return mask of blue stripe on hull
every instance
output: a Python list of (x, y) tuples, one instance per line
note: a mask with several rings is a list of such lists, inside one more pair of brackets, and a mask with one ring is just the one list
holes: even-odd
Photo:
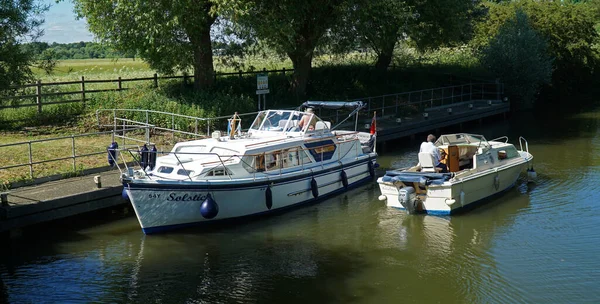
[(373, 179), (371, 176), (367, 176), (367, 177), (348, 185), (348, 189), (344, 188), (343, 187), (324, 195), (288, 206), (273, 210), (253, 214), (240, 217), (209, 221), (197, 222), (164, 226), (159, 226), (146, 228), (142, 228), (142, 231), (146, 234), (153, 234), (163, 232), (170, 230), (191, 227), (223, 225), (262, 216), (271, 215), (291, 210), (301, 206), (319, 202), (328, 198), (346, 191), (352, 188), (355, 188)]
[[(492, 195), (466, 205), (452, 210), (426, 210), (422, 212), (429, 215), (440, 216), (447, 216), (453, 214), (461, 213), (479, 206), (489, 202), (487, 200), (500, 196), (515, 186), (516, 182), (511, 185), (505, 189)], [(404, 208), (394, 207), (392, 208), (403, 210), (407, 210)]]

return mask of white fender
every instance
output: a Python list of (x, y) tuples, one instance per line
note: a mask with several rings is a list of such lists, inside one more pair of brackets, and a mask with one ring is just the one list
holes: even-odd
[(445, 202), (448, 206), (452, 206), (456, 201), (455, 199), (446, 199)]
[(377, 198), (381, 201), (383, 201), (387, 200), (387, 196), (385, 195), (381, 195)]

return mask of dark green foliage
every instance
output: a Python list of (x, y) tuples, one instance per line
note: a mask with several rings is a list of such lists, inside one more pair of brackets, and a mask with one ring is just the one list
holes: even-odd
[(412, 6), (417, 17), (411, 20), (408, 30), (408, 35), (420, 49), (429, 49), (436, 48), (440, 46), (456, 46), (469, 40), (472, 36), (474, 23), (484, 17), (485, 11), (479, 0), (435, 0), (421, 1), (418, 0), (414, 1), (408, 1)]
[(38, 6), (34, 0), (9, 1), (3, 0), (0, 3), (0, 96), (3, 90), (12, 85), (20, 84), (31, 80), (32, 76), (29, 66), (32, 60), (31, 54), (21, 49), (20, 44), (24, 41), (31, 39), (36, 39), (39, 35), (38, 28), (43, 20), (37, 18), (41, 12), (45, 10), (45, 6)]
[(514, 18), (507, 20), (505, 24), (501, 26), (497, 34), (482, 52), (482, 64), (495, 73), (505, 85), (507, 94), (512, 97), (512, 101), (520, 101), (519, 105), (523, 108), (531, 108), (537, 94), (542, 86), (550, 83), (552, 72), (552, 60), (549, 55), (546, 40), (532, 27), (526, 14), (521, 10), (517, 10)]
[(162, 73), (171, 74), (177, 71), (193, 70), (196, 89), (207, 88), (212, 86), (213, 60), (210, 29), (216, 18), (212, 0), (163, 0), (151, 1), (137, 0), (121, 1), (99, 0), (74, 0), (75, 8), (80, 15), (86, 17), (90, 30), (100, 39), (109, 43), (117, 49), (138, 54), (154, 69)]
[(72, 59), (85, 59), (108, 58), (132, 58), (136, 54), (129, 52), (120, 52), (114, 49), (113, 47), (95, 42), (85, 42), (70, 43), (55, 43), (37, 42), (27, 43), (21, 46), (24, 50), (33, 54), (37, 58), (50, 58), (55, 60)]
[(515, 1), (486, 2), (489, 12), (488, 17), (478, 25), (475, 37), (472, 42), (473, 46), (480, 48), (486, 46), (492, 37), (496, 36), (500, 27), (506, 20), (514, 17), (517, 10), (522, 10), (528, 15), (531, 26), (547, 41), (549, 55), (554, 58), (552, 78), (552, 86), (546, 88), (548, 97), (559, 100), (560, 95), (567, 96), (590, 86), (595, 86), (597, 81), (595, 74), (599, 66), (597, 45), (599, 36), (596, 28), (598, 11), (594, 4), (598, 1), (587, 1), (581, 2), (519, 0)]

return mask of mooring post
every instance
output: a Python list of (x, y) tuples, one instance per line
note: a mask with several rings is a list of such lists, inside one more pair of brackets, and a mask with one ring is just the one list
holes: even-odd
[(99, 175), (95, 175), (93, 179), (94, 179), (94, 183), (95, 183), (97, 188), (102, 188), (101, 176)]
[(5, 206), (9, 206), (8, 201), (8, 192), (2, 192), (1, 194), (0, 192), (0, 197), (1, 205), (7, 207)]

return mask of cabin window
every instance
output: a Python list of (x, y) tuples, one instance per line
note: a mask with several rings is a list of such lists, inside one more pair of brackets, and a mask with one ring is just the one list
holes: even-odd
[(297, 166), (299, 165), (298, 153), (298, 149), (291, 149), (289, 150), (284, 150), (283, 153), (284, 158), (283, 159), (283, 168), (287, 168)]
[(512, 147), (507, 147), (503, 150), (506, 152), (506, 159), (509, 159), (520, 156), (517, 150), (514, 146), (510, 146)]
[(242, 165), (242, 166), (247, 172), (252, 173), (256, 172), (256, 157), (247, 155), (248, 156), (243, 156), (241, 161)]
[(226, 176), (231, 175), (229, 171), (227, 169), (223, 168), (216, 168), (208, 172), (205, 176)]
[(331, 140), (325, 140), (323, 141), (313, 142), (305, 144), (311, 154), (316, 161), (322, 161), (331, 159), (335, 153), (336, 147), (335, 143)]
[(194, 172), (193, 170), (179, 169), (177, 172), (178, 175), (187, 176), (191, 176), (195, 173)]
[(260, 130), (267, 131), (283, 131), (290, 117), (291, 112), (287, 111), (269, 111), (267, 114)]
[(312, 163), (312, 161), (308, 155), (306, 150), (302, 150), (300, 148), (298, 152), (299, 156), (299, 160), (301, 165), (308, 164)]
[(270, 153), (265, 154), (265, 161), (266, 170), (273, 170), (280, 169), (282, 166), (282, 151), (277, 150), (279, 151), (274, 151)]
[(161, 173), (168, 174), (172, 173), (174, 169), (173, 168), (173, 167), (160, 166), (157, 170), (157, 173)]
[(257, 116), (250, 128), (252, 130), (259, 130), (260, 127), (262, 123), (263, 122), (267, 112), (260, 112)]

